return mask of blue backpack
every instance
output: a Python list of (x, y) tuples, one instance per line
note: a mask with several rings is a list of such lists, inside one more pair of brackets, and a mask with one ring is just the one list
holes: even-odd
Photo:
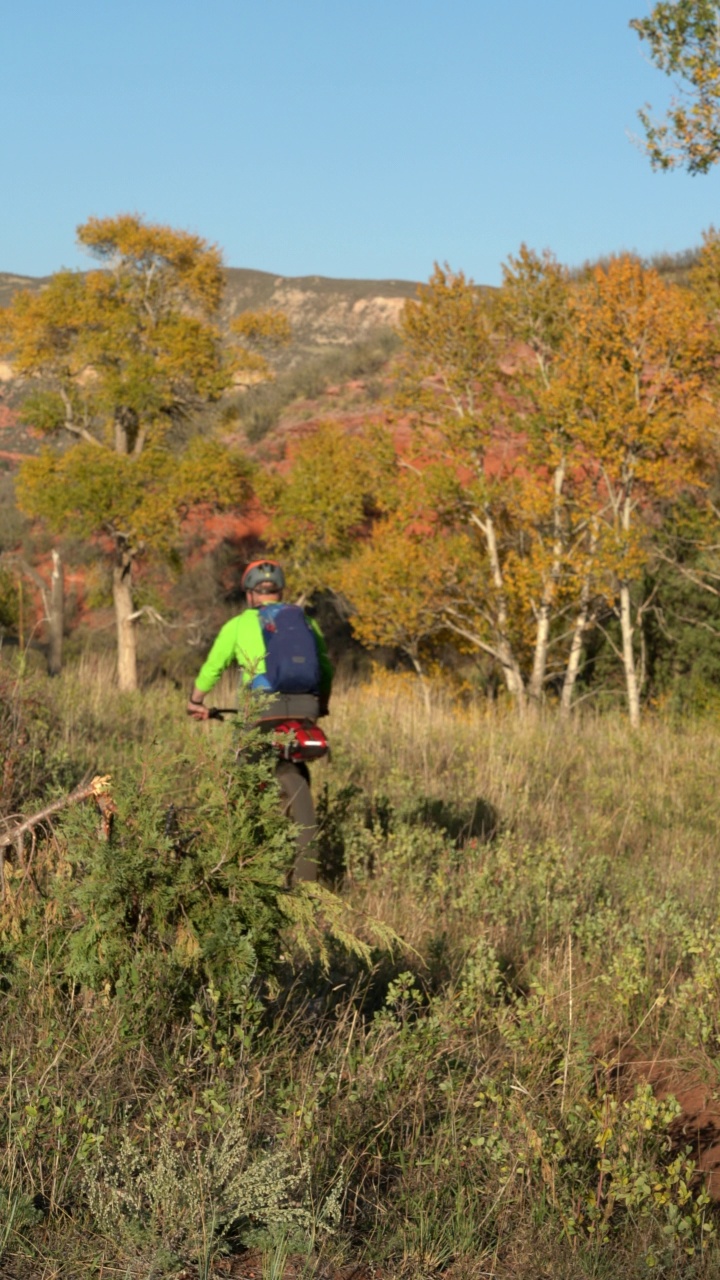
[(254, 677), (251, 687), (286, 694), (318, 694), (320, 685), (320, 669), (316, 640), (302, 609), (297, 605), (275, 603), (261, 607), (259, 614), (266, 650), (266, 674)]

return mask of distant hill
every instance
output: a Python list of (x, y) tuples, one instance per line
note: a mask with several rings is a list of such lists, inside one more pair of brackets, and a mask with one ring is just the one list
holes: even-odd
[[(315, 398), (329, 384), (364, 375), (376, 375), (387, 362), (397, 341), (394, 332), (404, 302), (417, 295), (417, 283), (403, 280), (336, 279), (319, 276), (287, 277), (252, 269), (227, 268), (223, 315), (226, 322), (243, 311), (269, 308), (285, 312), (292, 326), (292, 341), (272, 359), (278, 376), (273, 385), (231, 395), (225, 409), (231, 423), (242, 421), (252, 439), (259, 439), (275, 426), (289, 404), (305, 397)], [(17, 422), (16, 411), (25, 389), (14, 381), (9, 365), (0, 362), (0, 463), (11, 464), (22, 456), (39, 451), (40, 440)], [(18, 290), (39, 291), (50, 279), (0, 272), (0, 306), (6, 306)]]
[(0, 307), (7, 306), (11, 300), (14, 293), (20, 290), (28, 289), (34, 291), (38, 290), (49, 281), (50, 277), (30, 277), (10, 273), (0, 272)]
[[(271, 359), (277, 376), (272, 383), (226, 394), (218, 411), (226, 429), (253, 444), (289, 430), (294, 433), (320, 416), (356, 418), (376, 411), (392, 380), (392, 356), (398, 345), (395, 329), (404, 303), (417, 295), (418, 282), (394, 279), (377, 280), (339, 279), (317, 276), (287, 277), (253, 269), (227, 268), (223, 314), (226, 322), (243, 311), (269, 308), (285, 312), (292, 326), (292, 342)], [(20, 457), (39, 450), (40, 440), (18, 423), (16, 413), (24, 388), (14, 384), (9, 367), (0, 363), (0, 464), (12, 463)], [(648, 262), (668, 278), (683, 284), (698, 250), (692, 250), (658, 256)], [(40, 290), (49, 279), (0, 272), (0, 306), (7, 305), (19, 289)], [(586, 264), (574, 274), (582, 275), (591, 264)]]
[(227, 283), (224, 309), (230, 317), (246, 310), (269, 308), (284, 311), (293, 327), (293, 347), (303, 349), (345, 345), (365, 339), (373, 331), (395, 325), (405, 300), (416, 296), (418, 283), (404, 280), (372, 280), (336, 279), (318, 276), (285, 277), (263, 272), (231, 268), (226, 271)]
[[(250, 269), (228, 268), (225, 273), (227, 282), (223, 311), (228, 320), (243, 311), (269, 308), (283, 311), (288, 315), (293, 329), (293, 341), (282, 357), (283, 366), (296, 363), (306, 355), (328, 347), (342, 347), (366, 339), (370, 334), (395, 325), (404, 301), (416, 295), (417, 284), (412, 281), (336, 279), (319, 276), (287, 277)], [(21, 289), (40, 290), (50, 277), (32, 277), (0, 272), (0, 306), (7, 306), (14, 293)]]

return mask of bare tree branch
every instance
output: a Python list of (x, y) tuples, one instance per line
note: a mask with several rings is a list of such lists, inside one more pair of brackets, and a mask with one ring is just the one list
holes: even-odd
[[(0, 853), (16, 842), (28, 831), (32, 830), (53, 815), (72, 805), (92, 797), (99, 801), (103, 797), (108, 797), (110, 777), (97, 775), (80, 783), (71, 793), (58, 799), (40, 811), (11, 828), (4, 835), (0, 835)], [(0, 882), (2, 882), (2, 873), (0, 873)]]

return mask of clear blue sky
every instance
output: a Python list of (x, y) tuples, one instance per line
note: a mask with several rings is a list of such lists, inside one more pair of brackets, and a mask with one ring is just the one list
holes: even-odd
[(626, 134), (638, 129), (636, 111), (646, 100), (661, 109), (669, 97), (666, 79), (649, 65), (628, 20), (649, 12), (649, 0), (298, 0), (8, 0), (2, 11), (0, 270), (37, 275), (88, 261), (75, 247), (74, 228), (88, 216), (138, 210), (149, 219), (196, 231), (223, 248), (228, 265), (258, 268), (280, 274), (425, 279), (438, 259), (484, 283), (498, 283), (501, 262), (524, 241), (538, 250), (548, 246), (568, 264), (628, 248), (646, 255), (694, 246), (709, 223), (720, 222), (720, 172), (692, 179), (683, 173), (655, 174)]

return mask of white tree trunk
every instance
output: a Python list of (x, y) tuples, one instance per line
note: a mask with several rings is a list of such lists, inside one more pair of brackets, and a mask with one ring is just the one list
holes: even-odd
[(423, 697), (426, 712), (429, 718), (431, 712), (431, 702), (430, 687), (421, 663), (416, 654), (409, 649), (405, 650), (410, 660), (419, 682)]
[(508, 622), (507, 605), (502, 572), (492, 517), (488, 514), (482, 524), (478, 523), (485, 535), (491, 571), (497, 595), (497, 648), (507, 689), (521, 714), (525, 712), (527, 703), (525, 686), (520, 668), (507, 635)]
[(579, 673), (584, 633), (586, 629), (589, 613), (588, 603), (583, 603), (575, 621), (568, 659), (566, 666), (560, 702), (561, 716), (568, 716), (571, 710), (575, 684)]
[(570, 714), (576, 681), (579, 673), (583, 642), (590, 615), (593, 570), (599, 537), (596, 525), (591, 525), (589, 532), (589, 545), (585, 571), (580, 596), (580, 608), (575, 621), (562, 689), (560, 703), (561, 715), (566, 716)]
[(116, 617), (118, 686), (122, 691), (134, 691), (138, 688), (137, 673), (137, 652), (132, 587), (132, 558), (126, 554), (121, 554), (120, 561), (113, 566), (113, 597)]
[(561, 502), (565, 476), (565, 462), (563, 458), (556, 468), (553, 479), (553, 554), (549, 577), (544, 582), (541, 602), (538, 615), (533, 664), (528, 690), (529, 698), (538, 704), (542, 698), (544, 691), (553, 607), (557, 588), (562, 572), (563, 536)]
[(533, 658), (533, 665), (528, 690), (528, 694), (531, 701), (539, 703), (543, 696), (550, 633), (551, 615), (551, 604), (545, 593), (540, 607), (537, 623), (535, 648)]
[(64, 624), (64, 578), (61, 558), (57, 550), (53, 549), (52, 554), (52, 568), (50, 588), (47, 611), (49, 638), (48, 665), (48, 673), (52, 676), (60, 674), (62, 667), (62, 655)]
[(637, 727), (640, 722), (640, 710), (639, 687), (637, 677), (633, 647), (633, 630), (631, 604), (629, 584), (625, 582), (620, 584), (620, 619), (622, 642), (622, 653), (626, 684), (629, 717), (632, 726)]
[[(632, 611), (629, 581), (623, 580), (620, 584), (620, 619), (622, 643), (622, 657), (625, 674), (629, 717), (632, 727), (638, 727), (640, 720), (640, 698), (633, 646), (633, 632)], [(622, 526), (627, 545), (630, 533), (632, 514), (632, 504), (631, 499), (633, 479), (633, 468), (629, 461), (626, 466), (623, 481), (624, 492), (622, 510)]]

